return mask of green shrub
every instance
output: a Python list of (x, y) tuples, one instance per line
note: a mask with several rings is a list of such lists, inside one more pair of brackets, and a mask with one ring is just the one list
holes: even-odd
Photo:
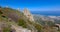
[(10, 32), (11, 29), (7, 27), (5, 27), (4, 29), (3, 27), (3, 32)]
[(40, 32), (42, 28), (42, 26), (38, 24), (35, 24), (35, 28), (39, 31), (37, 32)]
[(22, 19), (21, 18), (18, 22), (18, 25), (23, 27), (26, 28), (27, 27), (26, 22)]
[(47, 24), (49, 26), (54, 26), (56, 24), (50, 21), (48, 21)]

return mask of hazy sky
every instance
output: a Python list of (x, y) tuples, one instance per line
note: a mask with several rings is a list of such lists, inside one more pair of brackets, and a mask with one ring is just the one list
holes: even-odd
[(4, 7), (8, 5), (10, 7), (15, 9), (18, 8), (24, 9), (22, 8), (27, 8), (31, 11), (60, 11), (60, 0), (0, 0), (0, 5)]

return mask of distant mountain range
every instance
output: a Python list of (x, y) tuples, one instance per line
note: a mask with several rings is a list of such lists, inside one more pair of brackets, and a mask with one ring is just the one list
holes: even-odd
[(49, 16), (60, 16), (60, 11), (31, 11), (32, 14), (44, 15)]

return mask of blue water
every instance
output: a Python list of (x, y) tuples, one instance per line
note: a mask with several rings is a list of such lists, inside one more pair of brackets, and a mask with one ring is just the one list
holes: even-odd
[(32, 14), (34, 14), (44, 15), (49, 16), (47, 15), (54, 16), (60, 16), (60, 11), (31, 11)]

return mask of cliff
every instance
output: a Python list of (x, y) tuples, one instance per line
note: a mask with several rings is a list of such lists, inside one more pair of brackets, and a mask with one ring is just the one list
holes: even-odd
[(27, 19), (31, 20), (29, 21), (34, 21), (33, 15), (31, 14), (29, 10), (25, 8), (23, 12)]

